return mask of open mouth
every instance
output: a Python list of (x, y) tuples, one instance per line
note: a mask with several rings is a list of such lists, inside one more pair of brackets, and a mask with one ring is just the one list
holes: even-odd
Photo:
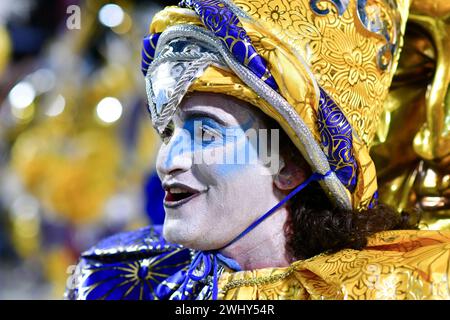
[(200, 194), (201, 193), (197, 191), (183, 186), (171, 186), (165, 188), (166, 192), (164, 200), (164, 206), (170, 208), (178, 207), (186, 203)]

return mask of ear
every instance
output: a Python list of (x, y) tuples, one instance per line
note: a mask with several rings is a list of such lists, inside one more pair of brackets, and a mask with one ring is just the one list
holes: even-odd
[(279, 190), (285, 191), (289, 191), (293, 189), (302, 183), (307, 179), (307, 174), (306, 170), (302, 167), (302, 162), (296, 161), (291, 157), (283, 157), (280, 161), (280, 168), (278, 173), (274, 177), (274, 182), (276, 186)]

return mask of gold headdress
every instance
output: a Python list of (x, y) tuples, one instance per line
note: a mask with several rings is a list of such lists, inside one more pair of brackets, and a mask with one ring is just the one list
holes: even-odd
[(375, 205), (377, 197), (377, 187), (375, 167), (368, 153), (397, 63), (410, 0), (221, 0), (183, 0), (178, 7), (168, 7), (155, 16), (150, 27), (150, 35), (144, 39), (142, 68), (146, 78), (149, 106), (155, 128), (163, 133), (183, 95), (189, 91), (204, 91), (230, 94), (252, 103), (277, 121), (290, 137), (314, 171), (324, 174), (331, 169), (334, 173), (321, 182), (322, 187), (336, 204), (344, 208), (366, 208)]

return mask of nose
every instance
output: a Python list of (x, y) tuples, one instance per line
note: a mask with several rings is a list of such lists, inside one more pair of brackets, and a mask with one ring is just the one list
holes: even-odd
[(185, 172), (191, 169), (193, 162), (193, 155), (191, 143), (191, 140), (188, 134), (182, 130), (176, 129), (173, 135), (168, 143), (161, 146), (157, 156), (156, 169), (161, 180), (168, 175), (176, 175), (180, 173)]
[(419, 19), (419, 23), (429, 31), (435, 45), (437, 59), (435, 75), (433, 81), (428, 90), (426, 98), (426, 121), (417, 134), (414, 139), (414, 150), (421, 158), (439, 163), (450, 157), (450, 61), (447, 56), (450, 51), (450, 24), (443, 19)]

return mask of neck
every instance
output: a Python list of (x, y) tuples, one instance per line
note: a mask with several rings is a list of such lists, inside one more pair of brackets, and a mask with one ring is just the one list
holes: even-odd
[(288, 218), (289, 213), (287, 209), (283, 207), (265, 220), (254, 229), (242, 238), (228, 247), (224, 248), (220, 253), (234, 260), (241, 266), (242, 270), (251, 270), (272, 267), (286, 267), (290, 265), (291, 260), (286, 249), (286, 238), (284, 228)]

